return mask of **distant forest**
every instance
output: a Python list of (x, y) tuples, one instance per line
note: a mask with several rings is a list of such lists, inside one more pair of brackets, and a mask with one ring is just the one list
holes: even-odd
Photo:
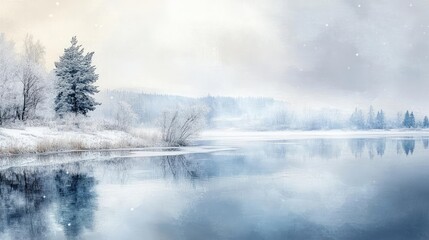
[(95, 112), (95, 117), (107, 119), (115, 119), (118, 109), (126, 106), (132, 114), (128, 113), (125, 115), (135, 115), (137, 123), (153, 127), (163, 112), (188, 106), (197, 105), (207, 108), (206, 123), (209, 128), (232, 128), (252, 130), (285, 130), (289, 129), (306, 130), (341, 129), (381, 129), (404, 128), (429, 128), (429, 122), (426, 116), (415, 116), (415, 112), (409, 111), (394, 113), (388, 116), (382, 109), (376, 110), (370, 105), (366, 111), (357, 108), (353, 111), (346, 112), (335, 109), (325, 109), (315, 110), (309, 109), (293, 110), (287, 102), (270, 98), (254, 97), (237, 97), (209, 96), (197, 98), (170, 95), (152, 94), (121, 90), (108, 90), (98, 93), (97, 100), (103, 103)]

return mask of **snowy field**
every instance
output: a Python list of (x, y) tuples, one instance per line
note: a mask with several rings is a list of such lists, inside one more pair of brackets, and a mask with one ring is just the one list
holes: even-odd
[(138, 129), (128, 132), (116, 130), (87, 130), (83, 131), (71, 130), (66, 131), (53, 129), (48, 127), (27, 127), (19, 129), (0, 128), (0, 154), (5, 155), (31, 153), (43, 153), (64, 151), (73, 150), (90, 150), (109, 149), (132, 148), (138, 148), (158, 145), (159, 142), (157, 133), (151, 129)]

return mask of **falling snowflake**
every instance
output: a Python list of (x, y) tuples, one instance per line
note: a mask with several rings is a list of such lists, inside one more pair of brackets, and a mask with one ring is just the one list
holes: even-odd
[(359, 53), (357, 53), (354, 55), (358, 57), (359, 55)]

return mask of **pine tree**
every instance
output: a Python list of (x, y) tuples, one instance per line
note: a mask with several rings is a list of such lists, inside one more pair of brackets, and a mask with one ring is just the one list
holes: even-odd
[(71, 39), (71, 46), (65, 50), (59, 61), (55, 63), (55, 72), (58, 79), (56, 88), (57, 94), (55, 101), (55, 110), (58, 116), (62, 117), (65, 113), (70, 113), (86, 115), (90, 111), (95, 110), (95, 107), (101, 104), (96, 102), (92, 95), (99, 92), (96, 86), (92, 85), (97, 81), (98, 76), (95, 72), (95, 66), (92, 65), (92, 59), (94, 52), (91, 52), (84, 55), (84, 49), (78, 44), (76, 36)]
[(412, 111), (410, 115), (410, 119), (409, 123), (410, 127), (411, 127), (415, 128), (416, 126), (415, 118), (413, 113)]
[(362, 111), (363, 110), (359, 110), (356, 108), (354, 112), (351, 116), (350, 118), (350, 122), (353, 127), (357, 129), (363, 129), (365, 128), (365, 124), (364, 115)]
[(423, 128), (428, 128), (429, 126), (429, 120), (427, 116), (425, 116), (423, 122)]
[(377, 112), (375, 127), (378, 129), (384, 129), (385, 127), (385, 119), (383, 110), (379, 110), (381, 111)]
[(373, 106), (371, 105), (369, 109), (367, 121), (367, 126), (370, 130), (371, 129), (375, 128), (374, 111)]
[(409, 128), (411, 127), (410, 122), (410, 115), (408, 109), (405, 114), (403, 122), (403, 126)]

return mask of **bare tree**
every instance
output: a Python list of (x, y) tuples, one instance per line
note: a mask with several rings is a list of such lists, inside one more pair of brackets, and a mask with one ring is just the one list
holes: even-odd
[(192, 106), (192, 107), (184, 109), (169, 111), (162, 113), (160, 124), (162, 140), (170, 146), (180, 146), (187, 145), (189, 138), (196, 135), (203, 129), (204, 125), (205, 116), (207, 112), (207, 108), (200, 106)]
[(17, 112), (17, 117), (23, 121), (27, 120), (30, 116), (30, 114), (34, 114), (36, 110), (38, 105), (43, 101), (44, 79), (46, 77), (42, 66), (43, 64), (45, 51), (44, 48), (39, 41), (34, 41), (32, 35), (27, 35), (24, 41), (24, 50), (22, 58), (21, 67), (22, 73), (21, 77), (22, 89), (22, 102), (20, 108)]
[(13, 119), (15, 115), (15, 110), (19, 104), (19, 87), (17, 57), (13, 50), (14, 46), (13, 42), (7, 41), (4, 34), (0, 34), (0, 125), (2, 125), (7, 121)]
[(137, 114), (133, 111), (132, 107), (128, 103), (123, 101), (119, 101), (116, 107), (116, 110), (114, 118), (115, 118), (115, 123), (118, 128), (122, 130), (127, 130), (133, 125), (137, 122), (138, 117)]

